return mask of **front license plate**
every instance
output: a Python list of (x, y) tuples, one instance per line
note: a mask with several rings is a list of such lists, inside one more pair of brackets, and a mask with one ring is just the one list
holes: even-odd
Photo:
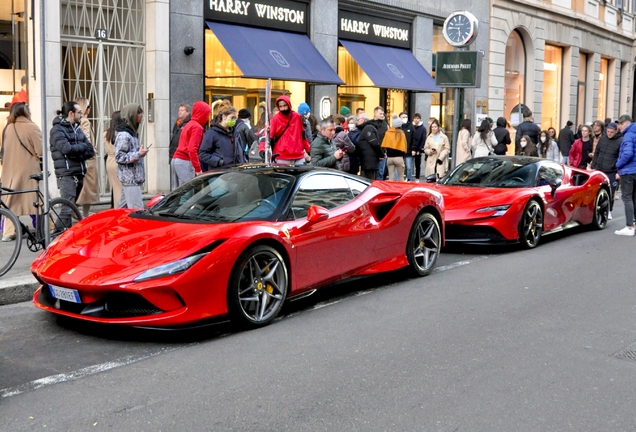
[(54, 298), (71, 302), (76, 303), (81, 303), (79, 294), (77, 290), (75, 290), (49, 285), (51, 293)]

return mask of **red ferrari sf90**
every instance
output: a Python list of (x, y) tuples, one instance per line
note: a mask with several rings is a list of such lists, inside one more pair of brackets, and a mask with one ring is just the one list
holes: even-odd
[(537, 247), (542, 235), (557, 232), (570, 227), (581, 225), (590, 225), (597, 229), (603, 229), (607, 225), (610, 200), (610, 186), (607, 176), (601, 172), (576, 169), (549, 160), (529, 157), (505, 156), (490, 156), (470, 160), (458, 166), (432, 188), (443, 194), (445, 204), (446, 242), (495, 243), (519, 242), (526, 248)]
[(286, 299), (307, 295), (320, 286), (353, 276), (369, 275), (410, 266), (416, 275), (425, 276), (433, 270), (444, 241), (444, 208), (441, 194), (413, 183), (373, 182), (337, 171), (308, 167), (246, 166), (211, 172), (192, 180), (143, 211), (121, 209), (102, 212), (83, 220), (54, 241), (33, 263), (31, 270), (41, 284), (34, 296), (35, 306), (50, 312), (88, 321), (147, 327), (180, 327), (226, 317), (248, 328), (266, 325), (276, 318)]

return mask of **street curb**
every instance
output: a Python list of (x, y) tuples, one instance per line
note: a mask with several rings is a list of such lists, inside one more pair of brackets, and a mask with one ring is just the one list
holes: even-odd
[(29, 301), (33, 298), (33, 295), (39, 284), (35, 278), (31, 275), (25, 275), (11, 278), (4, 280), (0, 279), (0, 305), (6, 305)]

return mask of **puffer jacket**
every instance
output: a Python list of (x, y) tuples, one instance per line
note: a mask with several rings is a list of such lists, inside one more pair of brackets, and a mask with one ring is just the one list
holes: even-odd
[(54, 119), (52, 128), (50, 132), (50, 144), (51, 156), (54, 162), (55, 173), (56, 177), (72, 176), (83, 176), (86, 172), (86, 166), (85, 161), (95, 156), (94, 148), (80, 128), (78, 124), (72, 124), (60, 116)]
[(516, 153), (519, 153), (520, 149), (520, 140), (522, 136), (527, 135), (532, 141), (536, 145), (539, 141), (539, 137), (541, 130), (539, 126), (531, 121), (527, 120), (517, 125), (517, 131), (515, 140), (516, 144)]
[(373, 121), (368, 121), (357, 127), (361, 130), (356, 147), (357, 147), (362, 170), (378, 170), (379, 166), (379, 160), (385, 156), (383, 151), (381, 148), (381, 141), (379, 137), (379, 133)]
[(592, 168), (608, 173), (617, 173), (616, 163), (618, 159), (621, 144), (623, 139), (623, 134), (618, 130), (611, 140), (606, 134), (603, 134), (595, 150), (591, 166)]
[(636, 174), (636, 123), (631, 123), (624, 131), (618, 159), (616, 163), (616, 167), (620, 176), (625, 175)]
[(315, 166), (331, 168), (337, 169), (338, 161), (333, 153), (337, 150), (334, 143), (319, 133), (311, 144), (310, 154), (311, 156), (311, 165)]
[(243, 150), (240, 146), (236, 146), (232, 132), (215, 123), (204, 135), (199, 151), (199, 160), (204, 171), (217, 167), (235, 165), (245, 163), (245, 158)]

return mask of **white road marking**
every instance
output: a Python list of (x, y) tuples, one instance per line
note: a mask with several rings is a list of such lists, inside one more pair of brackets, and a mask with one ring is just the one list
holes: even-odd
[[(175, 351), (184, 347), (182, 346), (178, 347), (162, 348), (154, 352), (148, 354), (127, 356), (116, 360), (86, 367), (69, 373), (53, 375), (32, 381), (27, 383), (12, 387), (0, 389), (0, 399), (16, 396), (26, 392), (36, 390), (47, 386), (79, 379), (120, 367), (128, 365), (160, 355)], [(469, 260), (456, 262), (448, 265), (435, 268), (432, 273), (437, 273), (442, 272), (484, 260), (489, 258), (489, 256), (480, 256)], [(317, 304), (308, 310), (315, 310), (336, 304), (348, 298), (365, 295), (373, 292), (376, 289), (371, 289), (357, 292), (351, 295), (327, 302)], [(292, 314), (286, 317), (297, 315)]]
[(53, 375), (16, 386), (3, 389), (0, 389), (0, 399), (15, 396), (20, 394), (47, 386), (78, 379), (123, 366), (129, 365), (140, 361), (180, 349), (181, 347), (173, 347), (169, 348), (162, 348), (157, 351), (148, 354), (127, 356), (120, 359), (86, 367), (69, 373)]

